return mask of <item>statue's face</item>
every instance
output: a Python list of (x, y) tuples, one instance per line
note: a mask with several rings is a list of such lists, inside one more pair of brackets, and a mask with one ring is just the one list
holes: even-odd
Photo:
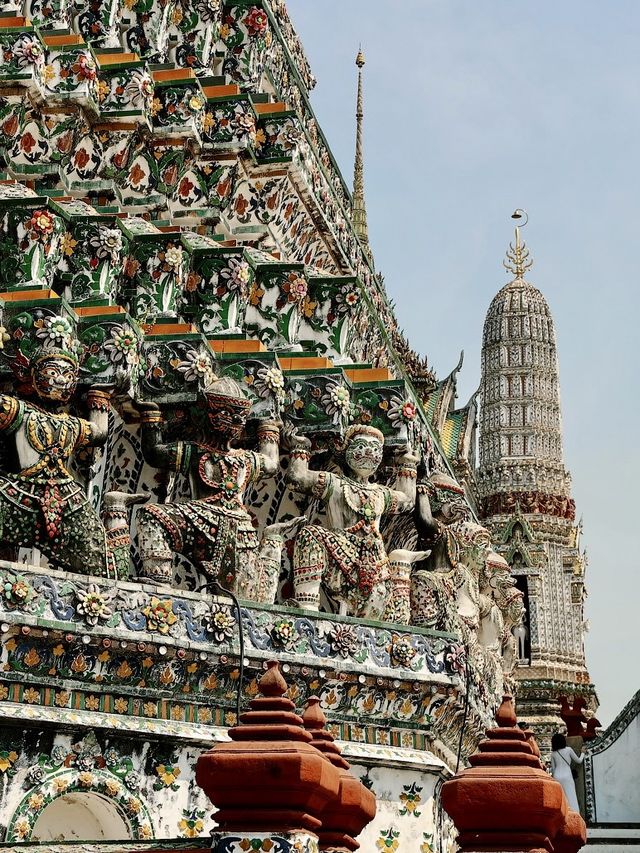
[(230, 397), (228, 402), (221, 400), (216, 400), (215, 404), (209, 404), (208, 417), (211, 428), (216, 432), (230, 439), (238, 438), (243, 434), (246, 424), (249, 411), (247, 407), (234, 404), (233, 399)]
[(469, 520), (471, 516), (467, 505), (463, 499), (458, 495), (452, 496), (450, 492), (445, 493), (438, 508), (438, 515), (440, 520), (445, 524), (451, 524), (457, 521)]
[(376, 471), (382, 461), (383, 449), (383, 444), (375, 436), (357, 435), (350, 440), (345, 450), (345, 459), (349, 468), (360, 476), (370, 476)]
[(63, 358), (54, 355), (50, 358), (41, 359), (32, 370), (32, 383), (40, 399), (61, 403), (65, 403), (69, 401), (75, 389), (78, 377), (78, 369), (75, 365)]

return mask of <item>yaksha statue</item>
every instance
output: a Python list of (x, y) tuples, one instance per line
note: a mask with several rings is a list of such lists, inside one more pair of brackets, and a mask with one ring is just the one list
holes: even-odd
[(382, 461), (384, 440), (381, 431), (366, 425), (355, 424), (346, 431), (343, 446), (346, 473), (337, 474), (309, 469), (311, 441), (293, 432), (290, 437), (291, 450), (287, 481), (294, 489), (313, 496), (326, 506), (328, 527), (309, 525), (301, 529), (295, 541), (293, 560), (293, 580), (295, 597), (301, 608), (319, 610), (321, 586), (350, 615), (379, 618), (385, 614), (390, 590), (389, 562), (380, 530), (382, 516), (412, 510), (415, 500), (417, 459), (407, 447), (397, 459), (398, 467), (394, 489), (370, 481)]
[[(0, 395), (0, 431), (7, 447), (4, 456), (8, 463), (0, 473), (0, 543), (14, 547), (37, 548), (58, 568), (89, 574), (112, 576), (127, 574), (129, 562), (128, 524), (123, 539), (121, 525), (118, 521), (115, 552), (126, 548), (126, 560), (117, 559), (109, 542), (109, 535), (87, 498), (84, 487), (74, 479), (67, 467), (72, 456), (83, 447), (95, 447), (103, 444), (107, 436), (110, 391), (98, 388), (90, 389), (87, 395), (88, 419), (67, 414), (65, 407), (71, 399), (78, 379), (78, 360), (70, 341), (64, 345), (44, 347), (35, 354), (30, 366), (32, 387), (37, 401), (26, 401), (10, 395)], [(117, 495), (122, 510), (140, 497)]]
[(170, 582), (172, 577), (172, 559), (174, 552), (185, 556), (195, 567), (245, 599), (272, 602), (275, 596), (280, 568), (284, 530), (296, 526), (302, 519), (266, 527), (260, 544), (252, 518), (243, 503), (247, 488), (264, 477), (273, 477), (279, 468), (279, 423), (263, 420), (257, 429), (259, 452), (233, 448), (232, 443), (243, 435), (251, 404), (235, 381), (225, 378), (216, 381), (206, 389), (208, 430), (198, 441), (165, 443), (162, 439), (162, 416), (156, 404), (139, 404), (142, 412), (142, 447), (145, 460), (153, 466), (181, 473), (189, 477), (194, 498), (183, 502), (168, 504), (151, 504), (143, 509), (138, 518), (139, 539), (143, 563), (143, 575), (160, 582)]

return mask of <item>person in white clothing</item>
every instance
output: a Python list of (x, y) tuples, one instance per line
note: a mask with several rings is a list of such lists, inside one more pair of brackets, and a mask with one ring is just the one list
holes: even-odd
[(557, 733), (552, 736), (551, 774), (562, 786), (570, 808), (579, 813), (579, 808), (574, 779), (572, 773), (572, 762), (582, 764), (585, 755), (578, 756), (571, 747), (567, 746), (565, 735)]

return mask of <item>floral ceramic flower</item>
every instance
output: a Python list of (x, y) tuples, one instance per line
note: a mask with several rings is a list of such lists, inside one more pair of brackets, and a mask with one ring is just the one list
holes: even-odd
[(398, 839), (400, 834), (399, 831), (391, 829), (381, 831), (380, 837), (376, 842), (376, 847), (381, 851), (389, 851), (389, 853), (395, 853), (399, 848), (399, 843)]
[(45, 780), (46, 773), (43, 767), (39, 765), (35, 765), (28, 769), (27, 776), (28, 782), (33, 786), (41, 784)]
[(71, 69), (78, 79), (79, 80), (86, 80), (93, 81), (96, 77), (96, 66), (92, 59), (86, 54), (80, 54)]
[(60, 744), (56, 744), (53, 748), (51, 752), (51, 758), (54, 764), (60, 764), (66, 759), (68, 754), (67, 750), (64, 746)]
[(34, 594), (32, 587), (21, 577), (11, 578), (5, 580), (2, 593), (5, 600), (11, 605), (18, 605), (26, 603), (31, 600)]
[(21, 818), (14, 824), (14, 832), (20, 840), (24, 840), (30, 834), (32, 826), (26, 818)]
[(29, 221), (27, 226), (31, 233), (32, 239), (46, 240), (53, 233), (55, 221), (51, 213), (44, 209), (34, 211)]
[(285, 385), (284, 375), (281, 370), (275, 367), (258, 369), (256, 376), (256, 380), (254, 384), (255, 389), (259, 396), (265, 398), (271, 394), (280, 400), (285, 396), (284, 384)]
[(202, 122), (202, 127), (204, 132), (209, 133), (216, 125), (216, 120), (214, 114), (210, 112), (206, 112), (203, 117)]
[(154, 85), (151, 77), (147, 71), (142, 69), (136, 69), (130, 75), (129, 80), (125, 88), (125, 93), (131, 105), (137, 108), (145, 107), (149, 106), (153, 98)]
[(28, 802), (29, 808), (33, 811), (37, 811), (41, 809), (44, 804), (44, 795), (40, 793), (37, 793), (30, 796)]
[[(24, 34), (13, 44), (13, 56), (19, 68), (23, 69), (31, 65), (39, 65), (43, 63), (44, 52), (40, 42), (28, 34)], [(10, 59), (6, 55), (5, 49), (5, 60)]]
[(211, 383), (214, 378), (213, 370), (210, 358), (207, 354), (192, 351), (187, 353), (185, 360), (178, 363), (177, 368), (187, 382), (193, 382), (201, 380), (205, 386)]
[(70, 698), (70, 693), (64, 690), (55, 694), (55, 700), (54, 698), (55, 705), (62, 708), (67, 706), (69, 702)]
[(89, 788), (93, 786), (94, 782), (94, 778), (93, 774), (87, 771), (84, 771), (78, 774), (78, 780), (79, 784), (83, 787)]
[(105, 791), (109, 796), (116, 797), (120, 793), (121, 789), (121, 785), (115, 780), (107, 779), (105, 783)]
[(126, 809), (129, 814), (134, 815), (138, 814), (141, 809), (141, 805), (140, 800), (134, 797), (130, 797), (126, 803)]
[(0, 773), (4, 773), (11, 768), (13, 764), (17, 761), (18, 757), (18, 753), (14, 751), (2, 751), (0, 754)]
[(388, 415), (389, 419), (394, 426), (398, 426), (403, 423), (409, 423), (416, 419), (417, 412), (417, 408), (413, 402), (409, 400), (395, 404), (388, 409)]
[(111, 90), (107, 82), (101, 79), (97, 82), (97, 94), (98, 102), (101, 103), (105, 100)]
[(9, 341), (11, 337), (7, 332), (6, 328), (0, 324), (0, 350), (4, 350), (5, 343)]
[(149, 604), (146, 608), (142, 609), (142, 613), (146, 616), (147, 622), (147, 627), (152, 631), (158, 631), (163, 634), (167, 634), (172, 626), (178, 620), (173, 611), (173, 604), (171, 599), (160, 600), (153, 595)]
[(89, 245), (94, 252), (97, 258), (101, 260), (106, 259), (113, 261), (117, 260), (122, 249), (122, 233), (117, 229), (100, 225), (97, 230), (89, 239)]
[(126, 775), (124, 779), (126, 786), (131, 790), (137, 790), (141, 783), (141, 779), (140, 775), (137, 771), (131, 770)]
[(180, 769), (169, 764), (160, 764), (154, 769), (159, 779), (163, 786), (168, 787), (173, 785), (181, 774), (181, 770)]
[(99, 710), (100, 704), (99, 696), (91, 695), (85, 698), (85, 709), (93, 711)]
[(285, 647), (289, 646), (296, 636), (295, 626), (293, 622), (289, 620), (283, 619), (275, 623), (271, 630), (271, 636), (274, 642)]
[(64, 317), (46, 317), (42, 325), (36, 333), (36, 337), (44, 340), (46, 344), (68, 344), (71, 338), (72, 332), (72, 328), (70, 322)]
[(243, 22), (247, 28), (248, 32), (251, 37), (256, 37), (265, 33), (268, 26), (268, 18), (266, 12), (258, 7), (253, 6), (243, 20)]
[(155, 703), (151, 702), (147, 702), (143, 704), (143, 712), (145, 716), (150, 717), (155, 717), (157, 712), (157, 707)]
[(320, 400), (327, 414), (332, 415), (344, 416), (349, 412), (350, 404), (350, 395), (348, 389), (344, 386), (334, 383), (326, 385), (326, 391)]
[(61, 239), (61, 249), (64, 255), (68, 257), (72, 256), (78, 241), (75, 240), (70, 232), (65, 232)]
[(100, 621), (105, 621), (113, 614), (113, 610), (108, 604), (113, 597), (113, 593), (102, 592), (96, 584), (90, 584), (86, 590), (76, 589), (76, 595), (79, 602), (76, 607), (78, 614), (85, 617), (86, 621), (89, 625), (95, 625)]
[(177, 823), (184, 837), (189, 838), (195, 838), (199, 836), (204, 828), (204, 822), (199, 818), (183, 818)]
[(198, 714), (198, 722), (202, 724), (210, 724), (212, 720), (213, 716), (211, 710), (208, 708), (199, 707)]
[(304, 278), (293, 272), (288, 275), (287, 281), (283, 284), (283, 290), (287, 295), (288, 302), (300, 303), (304, 301), (308, 291), (308, 285)]
[(347, 625), (336, 624), (330, 633), (329, 638), (331, 645), (335, 652), (345, 659), (355, 654), (359, 646), (359, 642), (354, 628)]
[(128, 325), (114, 327), (111, 331), (111, 337), (104, 343), (104, 348), (108, 353), (111, 361), (117, 364), (123, 361), (131, 365), (139, 363), (138, 344), (138, 340), (133, 330)]
[(204, 104), (204, 100), (199, 96), (196, 95), (191, 97), (189, 101), (189, 108), (195, 111), (199, 111), (203, 108)]
[(265, 293), (264, 289), (259, 287), (259, 285), (254, 281), (251, 288), (249, 296), (249, 301), (251, 305), (256, 306), (260, 304), (261, 300)]
[(236, 111), (231, 123), (236, 132), (239, 136), (246, 135), (252, 135), (255, 131), (255, 120), (253, 116), (239, 107)]
[(275, 144), (286, 151), (290, 151), (297, 146), (301, 138), (301, 131), (292, 123), (288, 123), (282, 127), (276, 137)]
[(229, 608), (225, 605), (214, 603), (209, 613), (205, 615), (203, 620), (206, 628), (213, 636), (216, 642), (221, 643), (233, 637), (236, 627), (236, 622)]
[(445, 661), (453, 671), (460, 675), (464, 674), (466, 666), (466, 654), (465, 647), (461, 644), (452, 644), (445, 654)]
[(231, 256), (227, 267), (220, 272), (220, 278), (224, 283), (229, 291), (238, 291), (242, 294), (246, 295), (251, 277), (251, 267), (247, 262)]
[(405, 638), (401, 638), (393, 641), (391, 648), (391, 657), (394, 662), (401, 666), (409, 666), (416, 654), (416, 650), (412, 646), (409, 640)]
[(182, 263), (183, 253), (182, 248), (173, 246), (172, 246), (166, 250), (164, 258), (164, 263), (174, 270), (178, 270)]
[(65, 792), (68, 788), (69, 784), (68, 780), (64, 778), (58, 777), (53, 780), (53, 786), (54, 790), (57, 794), (61, 794)]

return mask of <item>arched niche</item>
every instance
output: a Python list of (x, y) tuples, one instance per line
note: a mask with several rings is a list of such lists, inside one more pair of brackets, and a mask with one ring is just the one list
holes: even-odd
[(42, 810), (33, 826), (31, 840), (41, 842), (128, 840), (133, 838), (130, 826), (114, 802), (99, 794), (92, 792), (75, 791), (59, 797)]
[[(46, 775), (42, 781), (27, 792), (10, 820), (5, 839), (6, 842), (100, 840), (128, 840), (150, 839), (154, 837), (153, 827), (148, 808), (138, 794), (126, 786), (123, 779), (105, 770), (80, 771), (65, 768)], [(82, 838), (83, 833), (90, 833), (96, 837)]]

